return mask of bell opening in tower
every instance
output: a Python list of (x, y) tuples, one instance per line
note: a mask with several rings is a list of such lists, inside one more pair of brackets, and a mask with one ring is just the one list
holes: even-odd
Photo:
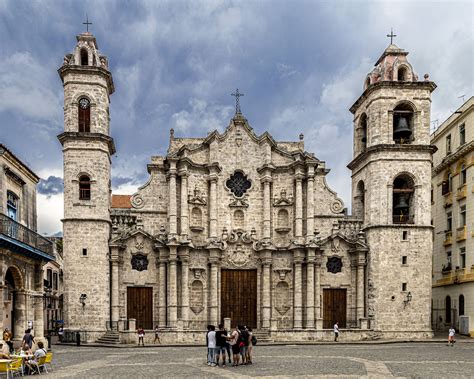
[(393, 212), (392, 212), (394, 224), (413, 224), (414, 222), (413, 198), (414, 192), (414, 183), (412, 178), (407, 175), (400, 175), (394, 180), (393, 187)]
[(414, 112), (411, 106), (407, 104), (400, 104), (394, 109), (393, 114), (393, 139), (396, 144), (410, 144), (413, 139)]
[(83, 66), (87, 66), (88, 64), (88, 54), (87, 50), (83, 48), (80, 53), (81, 59), (81, 65)]
[(367, 147), (367, 117), (365, 113), (364, 112), (361, 116), (360, 123), (360, 136), (361, 152), (365, 151)]

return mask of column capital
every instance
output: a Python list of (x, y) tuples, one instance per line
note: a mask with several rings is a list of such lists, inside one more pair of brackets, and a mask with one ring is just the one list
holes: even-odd
[(261, 184), (262, 183), (264, 184), (267, 185), (273, 182), (273, 180), (271, 176), (267, 175), (260, 177)]
[(299, 183), (301, 183), (305, 177), (305, 175), (301, 173), (296, 173), (294, 177), (296, 182)]

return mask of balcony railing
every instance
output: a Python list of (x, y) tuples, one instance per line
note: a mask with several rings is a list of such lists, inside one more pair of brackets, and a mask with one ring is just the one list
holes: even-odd
[(467, 186), (465, 183), (464, 185), (458, 188), (457, 193), (457, 200), (460, 200), (466, 198), (467, 194)]
[(446, 274), (450, 272), (451, 272), (452, 268), (452, 266), (451, 262), (447, 262), (447, 263), (442, 265), (442, 269), (441, 270), (442, 274)]
[(452, 245), (452, 231), (446, 231), (445, 234), (445, 239), (443, 243), (444, 246), (447, 246)]
[(393, 223), (396, 224), (414, 224), (414, 216), (410, 215), (393, 215)]
[(17, 222), (12, 219), (4, 214), (0, 214), (0, 235), (4, 235), (29, 246), (53, 258), (53, 245), (52, 241), (48, 240), (32, 230)]
[(467, 236), (467, 226), (465, 225), (457, 229), (456, 237), (456, 241), (461, 241), (466, 240)]

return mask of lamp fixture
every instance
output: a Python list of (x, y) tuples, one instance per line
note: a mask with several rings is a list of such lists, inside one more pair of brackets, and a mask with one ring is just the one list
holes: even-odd
[(405, 300), (403, 301), (404, 303), (405, 308), (410, 301), (411, 303), (412, 297), (412, 295), (410, 291), (409, 291), (406, 296)]
[(82, 294), (81, 293), (80, 298), (79, 300), (83, 307), (85, 306), (86, 298), (87, 300), (87, 296), (86, 294)]

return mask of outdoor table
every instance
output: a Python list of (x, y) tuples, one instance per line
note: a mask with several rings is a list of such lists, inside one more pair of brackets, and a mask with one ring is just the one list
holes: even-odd
[(13, 361), (10, 359), (0, 359), (0, 363), (10, 363)]

